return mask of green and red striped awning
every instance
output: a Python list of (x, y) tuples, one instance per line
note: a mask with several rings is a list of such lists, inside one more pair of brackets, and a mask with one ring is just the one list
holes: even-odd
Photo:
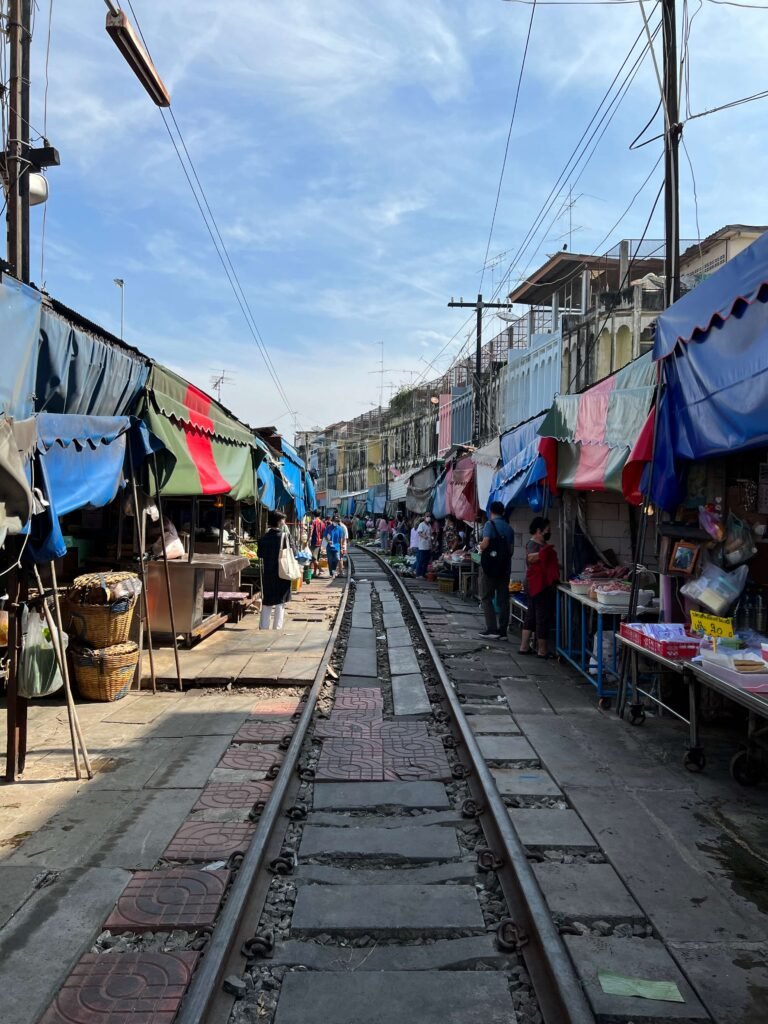
[(650, 353), (641, 357), (581, 394), (557, 396), (538, 431), (541, 437), (540, 454), (546, 461), (550, 487), (587, 491), (608, 491), (623, 494), (630, 503), (639, 504), (642, 499), (633, 473), (624, 473), (631, 454), (641, 436), (645, 438), (655, 389), (656, 371)]
[(154, 434), (160, 438), (175, 457), (175, 465), (164, 474), (162, 480), (162, 493), (167, 496), (202, 496), (227, 495), (236, 500), (253, 501), (257, 495), (256, 470), (263, 455), (251, 431), (232, 416), (212, 398), (169, 370), (156, 364), (150, 371), (142, 417)]

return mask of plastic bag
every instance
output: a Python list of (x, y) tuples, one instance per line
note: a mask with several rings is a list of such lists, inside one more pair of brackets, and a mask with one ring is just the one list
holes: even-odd
[(702, 605), (713, 614), (723, 617), (741, 594), (747, 581), (748, 569), (744, 564), (732, 572), (728, 572), (709, 562), (704, 568), (699, 578), (690, 581), (681, 588), (681, 593)]
[(722, 520), (722, 516), (718, 509), (713, 505), (699, 506), (699, 526), (703, 530), (714, 540), (720, 544), (725, 538), (725, 530)]
[(730, 566), (737, 566), (747, 561), (755, 555), (757, 551), (752, 532), (749, 526), (732, 514), (728, 514), (727, 527), (724, 548), (724, 555), (725, 563)]
[[(48, 695), (62, 688), (63, 683), (50, 630), (40, 611), (24, 609), (22, 620), (22, 630), (26, 633), (19, 663), (17, 684), (19, 696), (30, 699)], [(62, 635), (57, 633), (57, 637), (65, 653), (69, 639), (66, 634)]]

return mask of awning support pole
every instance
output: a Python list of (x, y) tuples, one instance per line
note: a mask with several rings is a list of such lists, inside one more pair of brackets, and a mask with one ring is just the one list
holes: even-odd
[(139, 608), (140, 615), (139, 628), (139, 657), (137, 665), (136, 682), (137, 690), (141, 691), (144, 631), (146, 623), (147, 649), (149, 658), (151, 685), (153, 695), (157, 692), (153, 645), (149, 612), (145, 560), (145, 517), (144, 510), (139, 501), (138, 489), (129, 437), (128, 449), (129, 470), (131, 481), (137, 541), (139, 550), (139, 575), (141, 583), (141, 594)]
[[(67, 704), (68, 714), (75, 730), (80, 747), (88, 778), (92, 779), (94, 775), (73, 698), (66, 655), (62, 650), (59, 655)], [(55, 565), (53, 560), (50, 565), (53, 593), (54, 608), (56, 615), (56, 624), (61, 638), (64, 634), (63, 623)], [(79, 764), (76, 764), (77, 777), (80, 778)], [(42, 588), (38, 578), (38, 585)]]
[[(156, 492), (156, 501), (160, 518), (161, 532), (161, 544), (170, 621), (178, 689), (183, 692), (182, 675), (181, 671), (172, 595), (172, 591), (169, 566), (165, 542), (163, 509), (159, 474), (157, 466), (157, 458), (154, 452), (152, 458)], [(192, 535), (194, 536), (194, 522)]]

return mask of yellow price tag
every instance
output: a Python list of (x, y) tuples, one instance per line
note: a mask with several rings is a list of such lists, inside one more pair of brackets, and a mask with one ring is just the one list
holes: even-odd
[(705, 613), (692, 611), (691, 614), (691, 624), (693, 631), (698, 632), (710, 637), (729, 638), (734, 637), (733, 618), (724, 618)]

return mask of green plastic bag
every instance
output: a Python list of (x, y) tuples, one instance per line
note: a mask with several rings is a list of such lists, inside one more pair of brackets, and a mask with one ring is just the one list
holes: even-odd
[[(54, 693), (63, 687), (63, 683), (50, 630), (41, 612), (25, 608), (22, 617), (22, 628), (24, 635), (24, 642), (18, 668), (17, 685), (18, 695), (30, 699), (41, 697)], [(66, 633), (60, 640), (65, 653), (68, 643), (68, 637)]]

